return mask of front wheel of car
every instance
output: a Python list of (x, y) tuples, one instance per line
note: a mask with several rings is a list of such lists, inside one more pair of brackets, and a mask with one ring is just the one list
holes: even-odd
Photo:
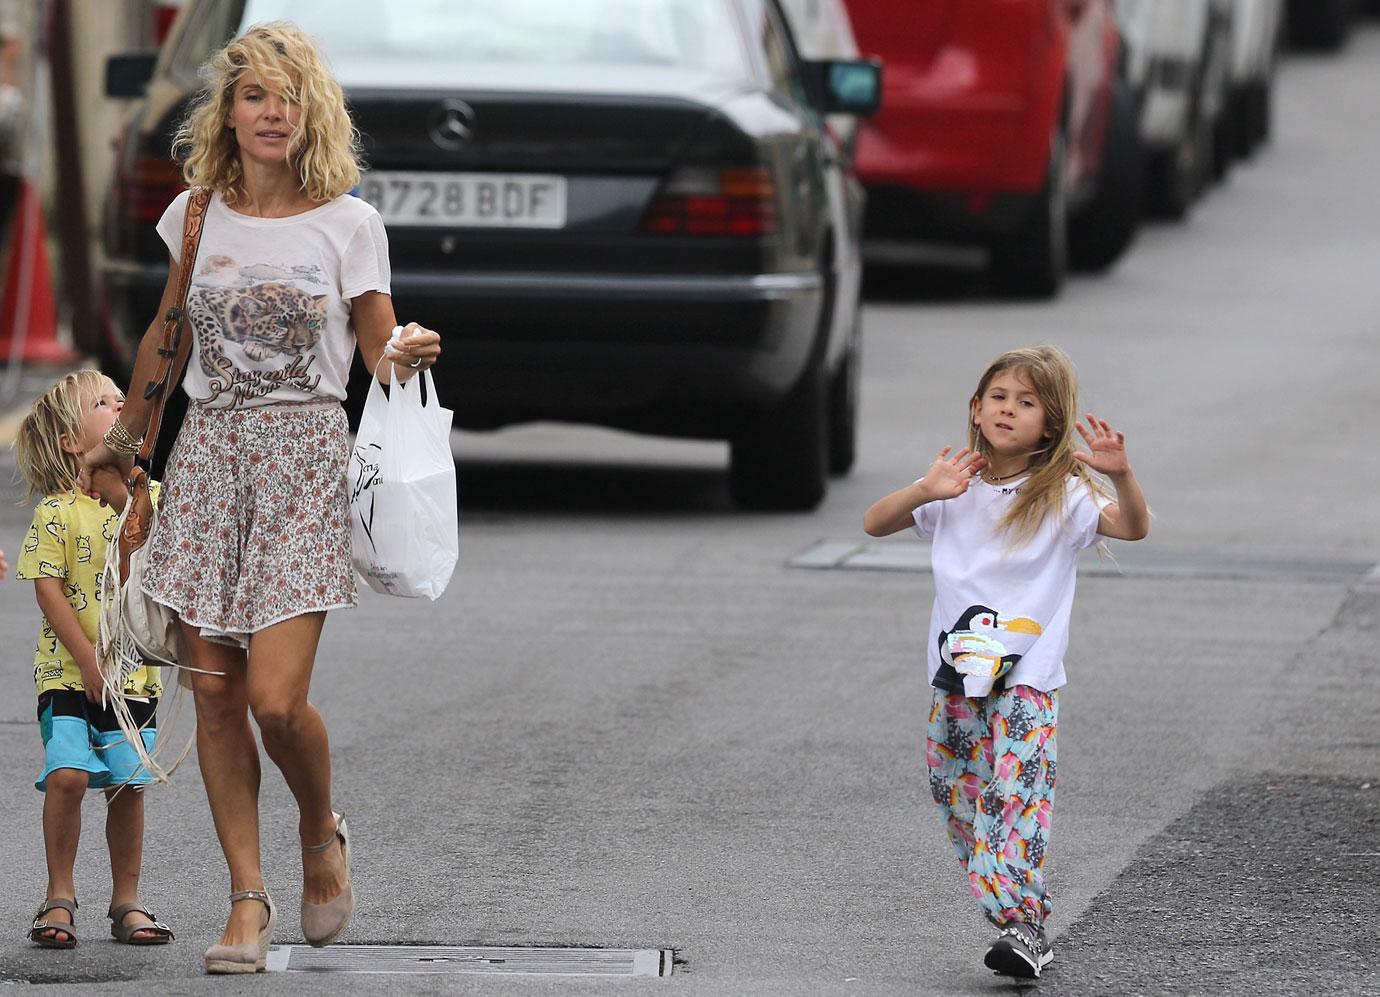
[(844, 476), (850, 471), (856, 459), (861, 368), (861, 349), (860, 316), (855, 318), (845, 355), (831, 379), (828, 403), (828, 470), (831, 475)]
[(1071, 261), (1080, 268), (1096, 271), (1106, 270), (1124, 253), (1134, 237), (1140, 222), (1144, 183), (1144, 155), (1140, 141), (1134, 101), (1125, 83), (1117, 83), (1114, 88), (1102, 161), (1094, 197), (1070, 222), (1069, 247)]
[(1057, 130), (1052, 136), (1045, 183), (1036, 206), (1024, 228), (1015, 234), (997, 240), (990, 246), (990, 272), (994, 288), (1005, 297), (1047, 299), (1057, 296), (1063, 285), (1067, 270), (1067, 195), (1064, 176), (1065, 140), (1061, 132)]
[(808, 511), (819, 505), (827, 489), (829, 461), (828, 390), (821, 357), (813, 360), (797, 385), (780, 406), (752, 418), (750, 424), (730, 441), (729, 491), (734, 504), (746, 509), (778, 511)]
[(1273, 114), (1272, 103), (1272, 79), (1268, 77), (1252, 84), (1245, 94), (1245, 107), (1243, 117), (1243, 143), (1247, 153), (1252, 153), (1269, 141), (1271, 135)]
[(1296, 48), (1315, 51), (1336, 52), (1346, 45), (1350, 35), (1354, 13), (1355, 0), (1289, 0), (1287, 7), (1289, 41)]
[(1193, 99), (1188, 125), (1175, 148), (1156, 154), (1150, 163), (1149, 208), (1155, 216), (1175, 221), (1184, 219), (1204, 188), (1213, 170), (1212, 163), (1215, 140), (1213, 124), (1206, 114), (1200, 94)]

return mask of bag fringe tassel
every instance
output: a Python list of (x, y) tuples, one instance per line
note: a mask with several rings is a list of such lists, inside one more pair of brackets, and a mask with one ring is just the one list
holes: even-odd
[[(108, 548), (100, 583), (100, 612), (96, 650), (103, 680), (101, 704), (110, 706), (126, 742), (134, 749), (142, 766), (157, 783), (169, 784), (173, 773), (189, 755), (195, 740), (195, 732), (190, 734), (171, 765), (165, 767), (157, 761), (170, 748), (190, 683), (190, 672), (218, 674), (154, 656), (146, 656), (127, 630), (122, 628), (124, 610), (119, 573), (119, 540), (133, 504), (132, 497), (119, 517)], [(133, 717), (124, 691), (127, 680), (140, 668), (145, 667), (173, 667), (179, 672), (170, 697), (165, 694), (160, 704), (166, 720), (160, 723), (151, 749), (145, 745), (142, 725)], [(157, 513), (149, 528), (151, 537)]]

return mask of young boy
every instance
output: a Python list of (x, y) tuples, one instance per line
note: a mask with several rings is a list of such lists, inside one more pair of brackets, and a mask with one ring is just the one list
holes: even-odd
[[(108, 378), (91, 369), (69, 374), (37, 401), (20, 427), (15, 446), (19, 469), (31, 496), (41, 496), (18, 560), (16, 577), (32, 580), (43, 616), (34, 662), (40, 729), (46, 764), (35, 785), (44, 794), (43, 825), (49, 887), (27, 936), (41, 948), (76, 947), (74, 865), (81, 827), (81, 804), (88, 788), (104, 788), (107, 799), (106, 835), (112, 867), (111, 934), (118, 942), (141, 945), (166, 944), (174, 934), (138, 900), (144, 824), (143, 785), (152, 781), (122, 734), (112, 710), (102, 704), (103, 680), (94, 646), (98, 631), (100, 579), (125, 492), (117, 473), (105, 470), (93, 484), (106, 501), (94, 500), (75, 487), (79, 457), (101, 440), (123, 403), (123, 395)], [(156, 706), (161, 687), (158, 668), (144, 667), (131, 675), (122, 690), (143, 730), (146, 746), (152, 744)]]

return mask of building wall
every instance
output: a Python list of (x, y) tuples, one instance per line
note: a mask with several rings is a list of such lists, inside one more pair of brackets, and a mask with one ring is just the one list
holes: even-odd
[(73, 58), (76, 71), (77, 114), (82, 154), (81, 171), (93, 254), (98, 254), (99, 227), (114, 162), (115, 142), (133, 105), (130, 100), (106, 98), (104, 90), (106, 60), (110, 55), (152, 49), (153, 9), (159, 5), (155, 0), (70, 0)]

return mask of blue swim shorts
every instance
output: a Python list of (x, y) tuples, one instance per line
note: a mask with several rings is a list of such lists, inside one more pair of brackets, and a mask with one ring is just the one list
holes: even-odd
[[(152, 783), (153, 779), (141, 764), (137, 753), (121, 731), (111, 708), (90, 703), (82, 690), (51, 690), (39, 696), (37, 712), (45, 754), (45, 766), (34, 787), (45, 792), (47, 777), (57, 769), (75, 769), (89, 773), (89, 786), (93, 788), (114, 787), (125, 784), (137, 787)], [(127, 700), (134, 719), (140, 726), (145, 749), (151, 752), (156, 732), (156, 698)]]

